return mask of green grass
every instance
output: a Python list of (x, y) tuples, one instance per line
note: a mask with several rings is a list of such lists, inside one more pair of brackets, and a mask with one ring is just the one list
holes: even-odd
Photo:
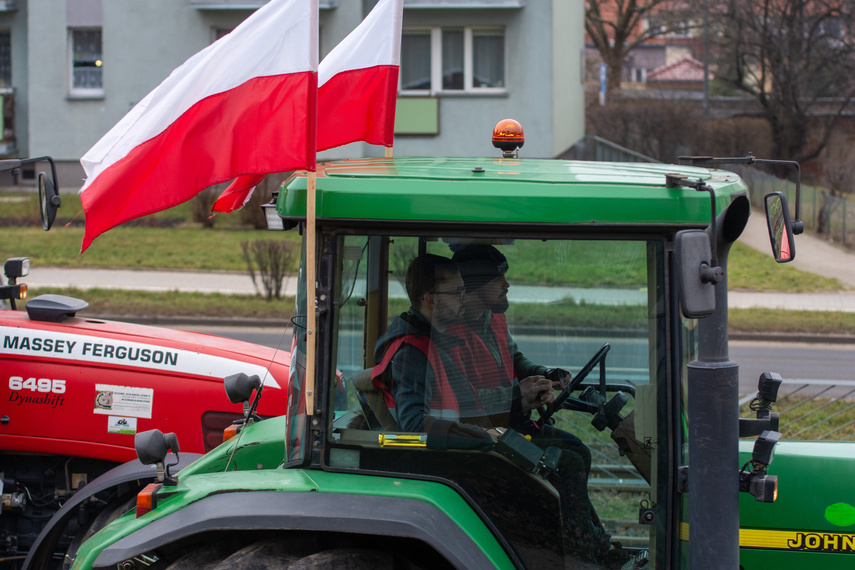
[[(811, 398), (796, 394), (781, 396), (772, 409), (780, 414), (780, 423), (779, 430), (785, 440), (811, 441), (815, 440), (834, 441), (851, 441), (855, 436), (855, 404), (851, 399), (843, 400), (824, 398)], [(740, 417), (755, 416), (746, 402), (740, 409)]]
[[(156, 268), (167, 269), (247, 271), (240, 243), (243, 241), (281, 239), (299, 241), (300, 237), (296, 232), (269, 232), (261, 230), (219, 229), (204, 229), (197, 227), (184, 226), (173, 228), (118, 227), (98, 237), (87, 251), (78, 257), (83, 235), (83, 227), (56, 228), (47, 233), (39, 228), (26, 227), (0, 228), (0, 255), (3, 259), (19, 256), (29, 256), (32, 267), (47, 266)], [(290, 271), (296, 272), (296, 264)]]
[[(79, 256), (84, 232), (82, 210), (78, 194), (62, 194), (63, 204), (58, 214), (57, 222), (49, 232), (42, 231), (38, 211), (37, 194), (0, 194), (0, 241), (0, 260), (20, 256), (28, 256), (33, 266), (111, 267), (246, 271), (240, 242), (264, 239), (284, 239), (296, 242), (301, 238), (294, 232), (278, 232), (274, 234), (263, 230), (255, 230), (242, 223), (238, 214), (223, 214), (216, 217), (215, 228), (204, 228), (192, 221), (190, 201), (144, 218), (140, 222), (115, 228), (96, 238), (88, 250)], [(29, 224), (3, 226), (3, 220)], [(164, 220), (168, 220), (173, 227), (165, 227)], [(73, 225), (65, 225), (73, 218)], [(290, 269), (296, 272), (296, 266)]]
[(851, 313), (827, 311), (804, 311), (769, 309), (755, 308), (751, 309), (729, 309), (729, 331), (734, 332), (759, 333), (766, 332), (832, 334), (851, 335), (855, 330), (855, 313)]
[[(38, 195), (34, 192), (5, 192), (0, 189), (0, 203), (3, 207), (0, 211), (0, 218), (18, 218), (28, 220), (35, 226), (40, 226)], [(61, 195), (62, 204), (57, 211), (57, 224), (63, 224), (73, 218), (81, 223), (84, 219), (81, 202), (78, 193), (63, 193)], [(162, 220), (178, 220), (183, 221), (192, 219), (190, 200), (171, 208), (148, 216), (147, 219)], [(225, 226), (232, 226), (240, 223), (239, 216), (222, 216), (216, 220), (218, 224)]]
[(841, 291), (846, 287), (838, 280), (799, 270), (789, 264), (779, 264), (768, 254), (756, 250), (738, 241), (733, 247), (729, 256), (728, 271), (728, 285), (730, 290), (805, 292)]

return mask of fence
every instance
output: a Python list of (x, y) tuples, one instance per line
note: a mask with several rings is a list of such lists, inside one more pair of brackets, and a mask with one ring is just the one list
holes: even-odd
[[(801, 185), (800, 216), (806, 228), (814, 232), (822, 230), (825, 237), (848, 248), (855, 249), (855, 205), (843, 198), (836, 197), (815, 186)], [(660, 162), (655, 159), (596, 136), (587, 135), (559, 158), (567, 159), (623, 162)], [(755, 166), (727, 165), (722, 168), (736, 172), (749, 184), (752, 206), (763, 209), (763, 197), (770, 192), (780, 191), (785, 194), (790, 205), (791, 214), (795, 215), (795, 183), (777, 177), (760, 170)], [(823, 225), (820, 219), (826, 216), (826, 221)]]
[[(773, 409), (780, 414), (779, 430), (786, 440), (821, 441), (855, 441), (855, 385), (855, 381), (843, 380), (812, 380), (786, 379), (782, 385), (778, 399)], [(750, 394), (740, 401), (741, 416), (749, 416), (748, 404), (754, 396)]]
[[(817, 233), (820, 229), (822, 215), (827, 217), (823, 234), (827, 238), (849, 248), (855, 249), (855, 206), (846, 199), (833, 196), (821, 188), (802, 184), (800, 190), (800, 217), (806, 228)], [(795, 183), (785, 179), (781, 179), (750, 166), (726, 166), (727, 169), (736, 172), (745, 179), (751, 189), (750, 196), (752, 204), (758, 208), (763, 208), (763, 197), (770, 192), (781, 191), (786, 195), (791, 214), (795, 215), (796, 200)]]
[(590, 135), (586, 135), (570, 149), (558, 158), (573, 160), (584, 160), (618, 162), (646, 162), (659, 163), (660, 161), (596, 136)]

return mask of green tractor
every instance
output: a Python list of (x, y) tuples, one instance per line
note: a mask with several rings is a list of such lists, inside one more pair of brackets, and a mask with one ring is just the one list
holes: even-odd
[[(296, 173), (266, 208), (270, 229), (300, 231), (304, 241), (293, 333), (288, 405), (278, 417), (260, 421), (253, 415), (263, 387), (258, 377), (232, 376), (225, 383), (230, 400), (244, 404), (245, 418), (232, 438), (176, 474), (170, 472), (168, 450), (178, 453), (178, 442), (155, 431), (137, 436), (140, 460), (157, 466), (158, 478), (138, 496), (136, 506), (88, 539), (65, 567), (130, 569), (233, 568), (739, 568), (851, 568), (855, 549), (851, 494), (837, 494), (851, 483), (853, 448), (848, 444), (780, 443), (772, 407), (781, 377), (772, 372), (761, 376), (753, 418), (738, 418), (738, 365), (727, 356), (727, 257), (750, 216), (747, 184), (707, 158), (691, 166), (518, 159), (512, 149), (499, 158), (389, 158), (320, 163), (316, 173)], [(406, 274), (414, 258), (432, 255), (450, 259), (471, 245), (499, 252), (506, 304), (490, 310), (502, 316), (507, 330), (493, 329), (514, 356), (513, 369), (552, 379), (553, 370), (567, 370), (553, 401), (514, 408), (523, 396), (521, 372), (506, 386), (472, 388), (481, 403), (493, 401), (499, 419), (488, 430), (459, 410), (435, 409), (418, 394), (439, 390), (422, 384), (405, 405), (406, 385), (393, 390), (379, 350), (392, 324), (411, 307)], [(785, 197), (776, 193), (766, 199), (773, 255), (781, 262), (794, 256), (793, 227)], [(561, 446), (537, 444), (545, 425), (581, 440), (591, 456), (590, 473), (574, 470)], [(472, 292), (468, 280), (462, 288), (428, 291), (430, 298), (448, 297), (465, 306)], [(612, 546), (588, 557), (584, 542), (604, 535)], [(432, 421), (412, 425), (407, 416), (413, 406)], [(474, 359), (465, 375), (488, 365)], [(568, 499), (567, 488), (588, 493)]]

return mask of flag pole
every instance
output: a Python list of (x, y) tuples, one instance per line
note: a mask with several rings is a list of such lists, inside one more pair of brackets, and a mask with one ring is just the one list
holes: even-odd
[(316, 352), (316, 216), (316, 172), (313, 170), (308, 172), (307, 179), (306, 226), (306, 277), (307, 283), (306, 312), (307, 318), (306, 325), (306, 414), (311, 417), (314, 413), (315, 398)]
[(393, 158), (393, 148), (392, 146), (388, 146), (386, 147), (385, 148), (385, 159), (389, 159)]

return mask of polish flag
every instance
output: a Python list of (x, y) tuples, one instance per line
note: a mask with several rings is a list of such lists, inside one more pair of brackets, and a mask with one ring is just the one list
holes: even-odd
[(324, 58), (318, 69), (318, 119), (317, 150), (321, 151), (357, 141), (392, 147), (393, 138), (401, 43), (403, 0), (381, 0), (361, 24)]
[(189, 199), (207, 187), (245, 175), (301, 169), (314, 170), (316, 159), (317, 50), (318, 42), (318, 0), (271, 0), (226, 36), (190, 58), (141, 101), (80, 159), (87, 177), (80, 194), (87, 221), (81, 252), (100, 234), (124, 222), (172, 207)]
[[(393, 141), (396, 99), (400, 58), (403, 0), (380, 0), (360, 25), (356, 28), (325, 57), (318, 67), (318, 86), (317, 150), (321, 151), (357, 141), (392, 147)], [(240, 208), (248, 201), (254, 188), (265, 176), (261, 174), (239, 177), (223, 192), (211, 210), (215, 212), (230, 212)]]

